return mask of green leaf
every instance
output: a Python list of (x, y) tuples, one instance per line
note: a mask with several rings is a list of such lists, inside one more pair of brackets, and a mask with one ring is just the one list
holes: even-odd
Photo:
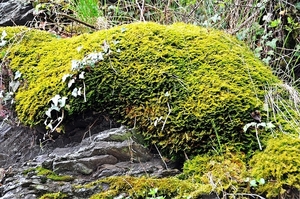
[(69, 98), (66, 97), (62, 97), (59, 101), (59, 103), (60, 107), (64, 107), (66, 103), (66, 100)]
[(297, 2), (295, 5), (296, 9), (300, 10), (300, 2)]
[(70, 88), (71, 87), (74, 82), (75, 84), (75, 80), (73, 79), (71, 79), (68, 83), (68, 88)]
[(67, 78), (73, 76), (70, 74), (65, 74), (64, 76), (63, 74), (62, 81), (65, 82)]
[(12, 92), (16, 92), (19, 86), (20, 86), (20, 82), (18, 81), (11, 81), (9, 84), (10, 88), (11, 86)]
[(15, 73), (14, 80), (18, 79), (19, 78), (20, 78), (22, 73), (20, 71), (16, 71)]
[(263, 126), (261, 127), (266, 127), (266, 123), (264, 122), (257, 124), (257, 127)]
[(77, 97), (78, 95), (78, 89), (75, 87), (72, 92), (72, 96)]
[(77, 60), (72, 60), (71, 63), (71, 69), (72, 71), (76, 70), (80, 70), (82, 68), (81, 61)]
[(265, 180), (262, 178), (260, 178), (258, 182), (260, 186), (261, 185), (264, 185), (265, 184)]
[(250, 183), (250, 187), (257, 187), (257, 185), (256, 180), (251, 180)]
[(275, 128), (275, 124), (274, 126), (271, 122), (268, 122), (266, 125), (267, 130), (268, 129)]
[(269, 65), (271, 58), (272, 57), (268, 56), (262, 60), (265, 64)]
[(124, 27), (121, 28), (121, 33), (124, 33), (127, 29)]
[(256, 122), (252, 122), (247, 124), (243, 127), (243, 131), (246, 132), (249, 127), (254, 126), (255, 127), (257, 123)]
[(58, 106), (58, 100), (61, 98), (60, 95), (56, 95), (50, 100), (55, 104), (53, 105)]
[(60, 110), (60, 108), (59, 107), (52, 104), (51, 103), (51, 108), (50, 106), (51, 111), (54, 110), (56, 110), (58, 113)]
[(268, 46), (272, 48), (272, 49), (276, 49), (276, 42), (279, 40), (276, 38), (272, 39), (271, 41), (267, 41), (266, 44)]
[(4, 29), (2, 33), (1, 40), (3, 40), (7, 35), (7, 34), (5, 30)]
[(50, 118), (51, 118), (51, 113), (52, 109), (50, 108), (44, 113)]
[(86, 72), (82, 71), (79, 75), (79, 79), (84, 79), (84, 73)]
[(276, 20), (271, 21), (269, 26), (272, 28), (274, 28), (278, 26), (280, 23), (281, 25), (281, 20), (280, 19), (276, 19)]

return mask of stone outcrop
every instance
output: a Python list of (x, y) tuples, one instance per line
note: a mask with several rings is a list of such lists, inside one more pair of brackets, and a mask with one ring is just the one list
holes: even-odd
[(4, 26), (21, 25), (25, 25), (28, 21), (32, 21), (34, 17), (33, 14), (34, 9), (32, 5), (29, 1), (23, 0), (1, 0), (0, 5), (0, 26)]
[[(138, 143), (134, 131), (122, 126), (118, 128), (114, 128), (95, 134), (90, 137), (86, 138), (79, 144), (70, 144), (56, 148), (51, 146), (51, 144), (46, 144), (44, 147), (35, 145), (33, 141), (34, 137), (29, 128), (14, 127), (4, 124), (1, 129), (0, 140), (1, 143), (0, 152), (2, 159), (1, 164), (3, 177), (2, 180), (2, 186), (0, 186), (0, 198), (5, 199), (29, 198), (32, 199), (37, 198), (43, 194), (59, 192), (65, 193), (72, 198), (87, 198), (93, 194), (102, 190), (98, 187), (85, 188), (75, 189), (76, 185), (82, 185), (88, 182), (110, 176), (119, 176), (123, 175), (138, 176), (146, 175), (156, 177), (164, 177), (177, 174), (178, 170), (169, 168), (161, 159), (159, 156), (150, 153), (143, 145)], [(35, 171), (36, 168), (42, 168), (54, 171), (59, 176), (70, 176), (62, 181), (51, 180)], [(105, 186), (101, 188), (105, 191)]]

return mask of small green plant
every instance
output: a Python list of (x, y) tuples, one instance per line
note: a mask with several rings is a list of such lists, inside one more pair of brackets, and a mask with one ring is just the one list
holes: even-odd
[[(73, 97), (77, 97), (83, 95), (84, 99), (84, 102), (87, 102), (86, 97), (86, 86), (84, 80), (84, 75), (85, 71), (84, 70), (88, 67), (94, 67), (97, 62), (104, 60), (104, 53), (100, 52), (95, 52), (89, 54), (82, 59), (84, 60), (72, 60), (71, 70), (75, 74), (66, 74), (62, 77), (62, 81), (65, 82), (68, 80), (68, 88), (69, 88), (74, 87), (73, 89), (71, 94)], [(67, 96), (61, 97), (58, 93), (50, 100), (52, 101), (51, 106), (45, 113), (47, 117), (44, 123), (47, 129), (49, 129), (44, 136), (45, 141), (47, 137), (51, 139), (51, 135), (54, 131), (61, 132), (63, 128), (60, 128), (60, 124), (61, 124), (65, 116), (64, 109), (71, 107), (66, 104)], [(75, 87), (72, 85), (76, 82), (80, 81), (82, 80), (83, 87)], [(77, 49), (78, 53), (82, 47), (80, 45)], [(52, 111), (57, 112), (54, 116)], [(104, 52), (109, 51), (107, 48)]]
[(150, 197), (146, 197), (146, 199), (165, 199), (165, 197), (163, 196), (158, 196), (158, 188), (154, 188), (150, 189), (150, 190), (148, 194)]
[(245, 182), (249, 182), (250, 187), (254, 187), (254, 188), (260, 185), (264, 185), (266, 183), (264, 178), (256, 179), (250, 179), (249, 177), (245, 179)]
[(261, 141), (260, 143), (259, 135), (258, 137), (260, 127), (262, 127), (266, 129), (271, 129), (275, 127), (272, 123), (273, 122), (267, 122), (269, 123), (263, 122), (258, 122), (260, 123), (254, 122), (252, 122), (247, 124), (243, 127), (243, 131), (246, 132), (247, 132), (248, 128), (250, 127), (254, 127), (256, 134), (257, 142), (258, 140), (259, 149), (262, 150)]
[[(65, 116), (64, 108), (66, 105), (66, 103), (67, 97), (62, 97), (58, 94), (51, 99), (51, 102), (52, 100), (51, 107), (44, 113), (48, 116), (47, 117), (44, 123), (46, 127), (46, 129), (49, 129), (45, 135), (44, 139), (46, 139), (46, 135), (49, 138), (51, 138), (51, 133), (55, 131), (60, 132), (61, 130), (59, 127), (63, 120)], [(52, 111), (56, 111), (56, 115), (54, 116), (52, 112)]]

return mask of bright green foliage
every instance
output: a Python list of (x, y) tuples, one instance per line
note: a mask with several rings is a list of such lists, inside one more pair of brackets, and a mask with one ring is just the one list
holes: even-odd
[(267, 148), (262, 152), (260, 152), (253, 156), (250, 162), (250, 166), (252, 167), (251, 175), (256, 179), (262, 178), (266, 180), (266, 184), (257, 186), (257, 193), (266, 193), (268, 198), (273, 197), (277, 197), (284, 194), (291, 188), (300, 189), (300, 139), (291, 137), (292, 136), (284, 135), (277, 138), (270, 139), (267, 144)]
[[(28, 32), (22, 39), (19, 45), (15, 45), (10, 49), (11, 69), (20, 71), (24, 80), (23, 84), (16, 94), (16, 108), (19, 118), (26, 124), (35, 125), (44, 122), (50, 99), (56, 95), (67, 96), (67, 115), (70, 120), (72, 115), (81, 113), (89, 109), (108, 113), (121, 122), (131, 127), (135, 125), (149, 142), (157, 145), (166, 155), (182, 155), (184, 150), (189, 155), (205, 152), (221, 144), (235, 144), (236, 148), (245, 151), (250, 151), (258, 148), (255, 134), (249, 133), (243, 133), (243, 126), (252, 121), (250, 114), (253, 110), (262, 108), (264, 96), (264, 86), (280, 82), (265, 65), (255, 57), (246, 45), (224, 32), (180, 23), (168, 26), (159, 25), (155, 23), (135, 23), (67, 39), (53, 39), (49, 42), (50, 34), (34, 30)], [(76, 98), (71, 95), (72, 88), (83, 86), (83, 80), (78, 80), (70, 89), (62, 80), (63, 75), (71, 73), (71, 60), (82, 60), (84, 55), (94, 52), (103, 52), (104, 45), (106, 53), (103, 60), (85, 68), (86, 103), (81, 96)], [(35, 33), (41, 38), (36, 41)], [(76, 51), (82, 45), (82, 51)]]
[(99, 17), (103, 14), (100, 12), (102, 12), (98, 5), (100, 1), (96, 0), (71, 0), (70, 6), (70, 10), (72, 10), (77, 17), (81, 20), (88, 23), (91, 23), (92, 25), (96, 23), (98, 17)]
[(183, 172), (180, 177), (191, 179), (195, 182), (205, 185), (210, 186), (211, 190), (219, 194), (223, 192), (230, 193), (243, 193), (247, 192), (247, 184), (245, 180), (248, 176), (248, 172), (246, 166), (245, 160), (243, 160), (243, 155), (239, 153), (235, 154), (228, 151), (224, 154), (219, 156), (198, 155), (191, 160), (186, 161), (183, 168)]

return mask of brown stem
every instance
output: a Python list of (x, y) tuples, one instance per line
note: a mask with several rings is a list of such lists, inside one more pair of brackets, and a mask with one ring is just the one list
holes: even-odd
[(62, 13), (58, 13), (58, 15), (59, 15), (72, 20), (84, 25), (93, 29), (97, 30), (98, 29), (94, 26), (78, 19), (69, 15)]

